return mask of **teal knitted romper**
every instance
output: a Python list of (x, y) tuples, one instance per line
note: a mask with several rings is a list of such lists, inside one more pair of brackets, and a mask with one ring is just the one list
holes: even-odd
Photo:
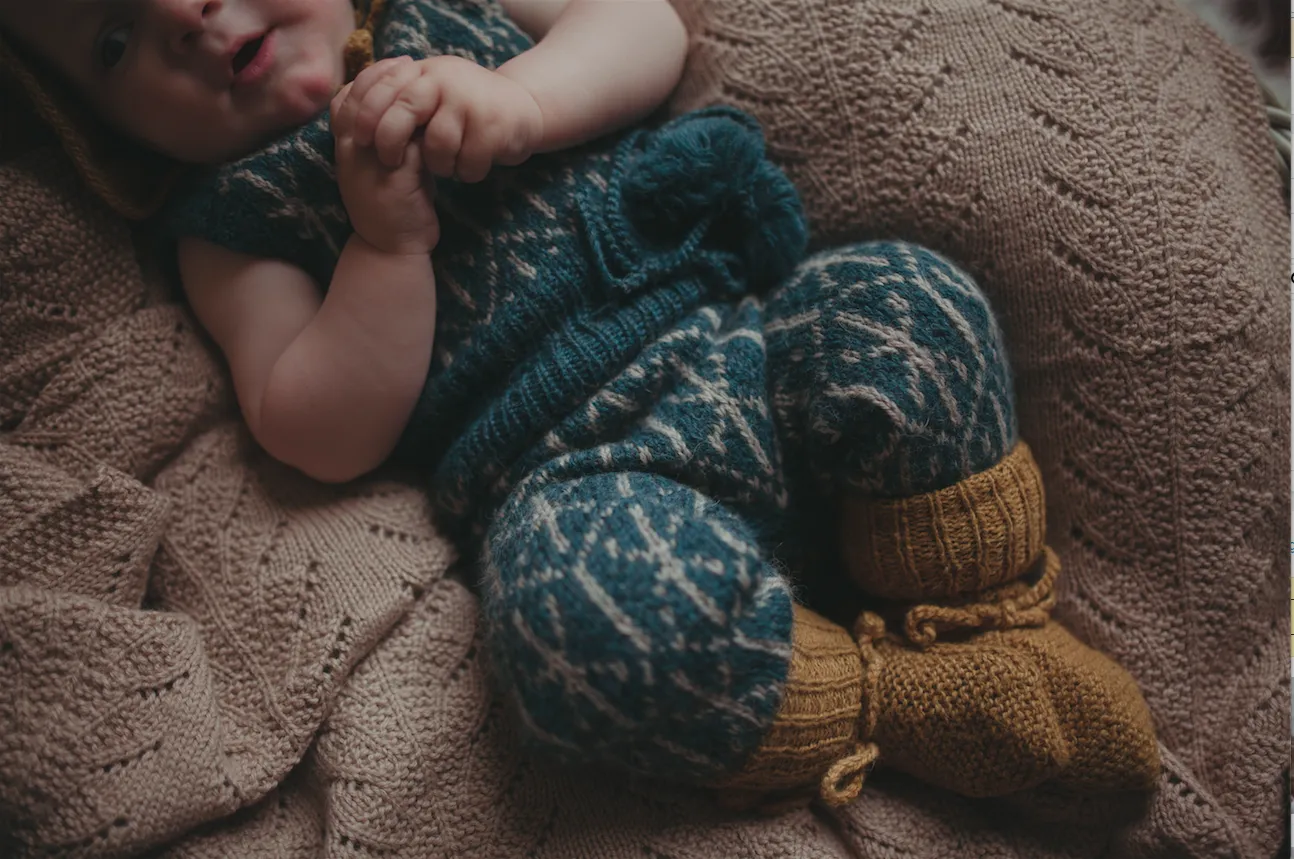
[[(482, 184), (439, 182), (435, 196), (443, 234), (433, 256), (439, 304), (432, 369), (395, 457), (425, 475), (438, 520), (476, 565), (497, 677), (531, 736), (569, 758), (607, 762), (646, 774), (702, 782), (737, 771), (768, 730), (779, 707), (791, 653), (792, 595), (785, 570), (836, 489), (891, 497), (933, 491), (995, 464), (1015, 444), (1016, 430), (1009, 375), (998, 329), (983, 295), (964, 273), (931, 252), (903, 243), (873, 242), (805, 257), (807, 230), (795, 190), (765, 155), (758, 126), (737, 110), (711, 109), (492, 172)], [(166, 213), (173, 236), (198, 236), (240, 252), (291, 261), (326, 288), (351, 228), (336, 183), (327, 113), (262, 150), (197, 178)], [(494, 68), (531, 45), (493, 0), (391, 0), (376, 31), (376, 57), (452, 53)]]

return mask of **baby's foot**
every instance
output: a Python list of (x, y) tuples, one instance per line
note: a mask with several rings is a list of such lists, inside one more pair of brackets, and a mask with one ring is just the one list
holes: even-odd
[(996, 465), (937, 491), (901, 499), (855, 499), (846, 501), (841, 537), (846, 566), (853, 581), (869, 595), (893, 601), (896, 623), (888, 632), (879, 616), (865, 614), (856, 628), (871, 682), (866, 685), (863, 737), (878, 746), (882, 761), (937, 785), (971, 796), (1000, 796), (1051, 782), (1073, 793), (1142, 790), (1152, 786), (1158, 774), (1158, 752), (1149, 712), (1132, 678), (1116, 662), (1084, 645), (1051, 617), (1060, 562), (1045, 544), (1045, 501), (1040, 470), (1022, 441)]
[[(966, 796), (1003, 796), (1052, 782), (1078, 794), (1150, 789), (1159, 775), (1158, 751), (1150, 714), (1133, 679), (1111, 659), (1079, 642), (1066, 628), (1048, 617), (1029, 619), (1028, 600), (1006, 610), (1032, 625), (973, 632), (949, 622), (941, 628), (950, 638), (917, 645), (908, 635), (927, 641), (935, 632), (908, 614), (907, 634), (887, 633), (879, 616), (864, 615), (858, 630), (869, 682), (866, 687), (862, 736), (878, 747), (881, 762)], [(968, 621), (988, 615), (986, 603), (963, 616)], [(1048, 563), (1059, 567), (1049, 551)]]

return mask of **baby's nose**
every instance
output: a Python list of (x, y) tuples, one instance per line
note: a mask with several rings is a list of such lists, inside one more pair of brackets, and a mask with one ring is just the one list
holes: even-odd
[(213, 17), (223, 4), (218, 0), (154, 0), (154, 6), (173, 49), (179, 51), (192, 48), (199, 40)]

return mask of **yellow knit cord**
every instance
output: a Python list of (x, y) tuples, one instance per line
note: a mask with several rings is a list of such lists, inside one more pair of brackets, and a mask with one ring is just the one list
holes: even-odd
[(904, 633), (908, 640), (920, 648), (935, 643), (940, 632), (979, 629), (1007, 629), (1025, 627), (1040, 627), (1046, 624), (1056, 603), (1055, 585), (1060, 571), (1060, 561), (1049, 546), (1044, 546), (1044, 570), (1038, 581), (1030, 586), (1018, 581), (986, 592), (982, 601), (959, 606), (918, 605), (907, 611), (904, 622)]
[(863, 682), (864, 698), (859, 730), (860, 739), (849, 754), (836, 761), (824, 775), (820, 783), (819, 794), (828, 807), (841, 807), (855, 800), (861, 793), (868, 774), (880, 757), (879, 746), (867, 740), (874, 734), (878, 719), (878, 697), (875, 693), (882, 669), (882, 657), (874, 644), (886, 635), (884, 620), (876, 613), (864, 611), (855, 622), (853, 631), (863, 665)]
[(373, 63), (373, 32), (386, 0), (371, 0), (367, 14), (356, 9), (355, 16), (357, 29), (350, 34), (344, 49), (344, 58), (347, 83), (353, 81), (363, 69)]
[(824, 802), (830, 807), (842, 807), (850, 803), (860, 795), (865, 783), (867, 774), (879, 758), (879, 748), (873, 743), (858, 743), (851, 754), (837, 761), (823, 777), (820, 794)]
[[(904, 619), (904, 635), (912, 645), (923, 648), (935, 642), (940, 633), (952, 630), (1001, 629), (1044, 626), (1056, 602), (1055, 588), (1060, 569), (1059, 559), (1049, 547), (1044, 546), (1043, 571), (1037, 582), (1031, 585), (1015, 582), (986, 592), (980, 602), (956, 606), (918, 605), (908, 610)], [(876, 645), (887, 635), (885, 621), (876, 613), (863, 611), (855, 622), (853, 631), (863, 665), (863, 704), (857, 741), (851, 752), (835, 762), (824, 775), (818, 793), (827, 805), (837, 808), (846, 805), (860, 796), (868, 774), (880, 757), (880, 748), (869, 739), (875, 735), (879, 716), (877, 690), (882, 669), (882, 656)]]

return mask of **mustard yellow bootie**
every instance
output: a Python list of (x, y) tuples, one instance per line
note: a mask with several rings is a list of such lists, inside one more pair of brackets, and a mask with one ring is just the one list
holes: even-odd
[(863, 709), (865, 675), (858, 645), (847, 630), (800, 605), (793, 606), (792, 655), (780, 707), (770, 730), (739, 772), (715, 784), (720, 803), (734, 809), (755, 809), (768, 814), (807, 803), (842, 776), (833, 771), (853, 772), (875, 759), (859, 740), (860, 719)]
[(1039, 468), (1023, 441), (995, 466), (945, 489), (912, 498), (882, 501), (853, 499), (845, 504), (841, 534), (848, 573), (866, 593), (896, 602), (887, 615), (898, 620), (890, 630), (879, 614), (865, 614), (856, 628), (864, 658), (878, 679), (868, 690), (868, 739), (878, 746), (883, 762), (928, 781), (969, 796), (1001, 796), (1053, 782), (1075, 792), (1146, 790), (1154, 785), (1160, 765), (1151, 716), (1133, 679), (1111, 659), (1083, 644), (1051, 617), (1061, 562), (1045, 544), (1045, 498)]
[(865, 690), (864, 737), (876, 746), (884, 763), (954, 792), (975, 797), (1004, 796), (1052, 783), (1078, 794), (1150, 789), (1158, 778), (1159, 760), (1151, 716), (1132, 678), (1111, 659), (1083, 644), (1049, 615), (1060, 565), (1053, 552), (1045, 550), (1038, 580), (968, 607), (918, 606), (908, 610), (897, 630), (888, 630), (880, 615), (865, 612), (856, 628), (867, 674), (876, 678)]
[(877, 761), (959, 794), (978, 797), (1004, 796), (1037, 789), (1075, 795), (1151, 788), (1159, 772), (1158, 752), (1149, 712), (1132, 678), (1111, 659), (1084, 645), (1051, 617), (1060, 562), (1046, 545), (1041, 475), (1023, 443), (996, 467), (942, 491), (898, 501), (853, 503), (846, 507), (846, 556), (851, 577), (872, 594), (895, 600), (884, 613), (863, 612), (851, 632), (797, 605), (793, 630), (791, 668), (774, 726), (740, 772), (716, 786), (727, 805), (775, 811), (819, 796), (833, 806), (858, 797), (868, 772)]

